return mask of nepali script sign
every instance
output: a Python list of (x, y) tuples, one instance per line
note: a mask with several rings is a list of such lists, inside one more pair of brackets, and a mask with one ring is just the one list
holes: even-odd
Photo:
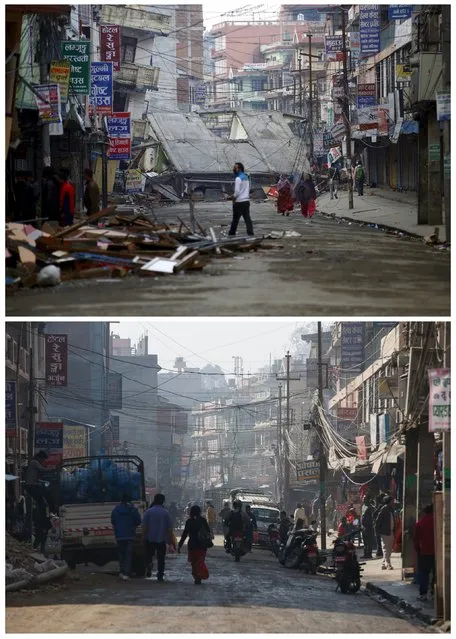
[(42, 422), (35, 425), (35, 439), (34, 444), (36, 453), (40, 451), (45, 451), (48, 455), (47, 459), (42, 464), (47, 468), (53, 468), (62, 463), (63, 455), (63, 423), (51, 422)]
[(91, 78), (90, 101), (91, 112), (95, 111), (99, 114), (104, 114), (111, 115), (113, 108), (113, 62), (91, 62)]
[(120, 68), (121, 46), (121, 34), (119, 25), (102, 25), (100, 28), (100, 60), (108, 62), (112, 62), (114, 71), (118, 72)]
[(50, 83), (57, 83), (60, 87), (60, 96), (61, 104), (65, 105), (68, 100), (71, 66), (69, 60), (64, 60), (60, 61), (52, 61), (50, 68)]
[(61, 121), (61, 112), (60, 87), (58, 84), (34, 85), (35, 99), (38, 109), (40, 122), (45, 124), (60, 123)]
[(314, 482), (320, 479), (320, 465), (319, 461), (315, 461), (311, 460), (311, 461), (302, 462), (297, 468), (297, 481), (305, 481)]
[(53, 386), (67, 386), (68, 337), (67, 335), (59, 334), (47, 334), (45, 337), (45, 370), (46, 384)]
[(433, 369), (428, 371), (429, 379), (429, 432), (443, 432), (450, 431), (451, 417), (451, 371), (448, 369)]
[(16, 437), (17, 413), (17, 404), (16, 385), (16, 381), (5, 381), (5, 415), (6, 437)]
[(79, 41), (63, 41), (61, 44), (61, 52), (62, 58), (69, 61), (71, 65), (70, 80), (70, 91), (74, 94), (85, 95), (89, 95), (90, 91), (90, 41), (84, 40)]
[(113, 113), (113, 114), (107, 118), (108, 133), (110, 140), (110, 146), (108, 158), (111, 160), (129, 160), (131, 157), (131, 124), (130, 113), (124, 112)]
[(381, 26), (380, 5), (360, 5), (360, 49), (361, 55), (370, 55), (379, 53), (380, 49), (380, 28)]

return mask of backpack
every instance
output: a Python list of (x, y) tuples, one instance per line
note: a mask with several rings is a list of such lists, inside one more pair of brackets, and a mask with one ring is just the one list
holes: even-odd
[(210, 548), (213, 547), (213, 543), (211, 538), (211, 534), (201, 522), (200, 527), (197, 533), (197, 537), (198, 543), (202, 546), (206, 548)]
[(365, 174), (362, 166), (358, 166), (355, 171), (355, 179), (364, 179)]

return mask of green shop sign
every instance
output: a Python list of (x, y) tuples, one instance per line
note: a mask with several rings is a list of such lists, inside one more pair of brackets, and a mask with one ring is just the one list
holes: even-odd
[(89, 95), (90, 91), (90, 41), (84, 40), (79, 41), (63, 41), (61, 44), (61, 55), (62, 59), (68, 60), (71, 66), (70, 77), (70, 97), (75, 94), (84, 95)]

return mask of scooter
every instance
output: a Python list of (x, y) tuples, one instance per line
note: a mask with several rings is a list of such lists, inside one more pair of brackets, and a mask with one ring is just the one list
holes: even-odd
[(321, 555), (318, 549), (317, 542), (317, 533), (312, 529), (301, 529), (289, 534), (286, 544), (282, 544), (279, 550), (279, 562), (286, 567), (294, 569), (304, 564), (306, 571), (316, 575), (317, 568), (327, 560)]
[(342, 593), (355, 593), (361, 588), (361, 574), (364, 570), (360, 567), (366, 563), (360, 563), (358, 560), (354, 543), (352, 538), (359, 533), (355, 532), (339, 538), (333, 542), (334, 546), (332, 555), (333, 567), (337, 584), (336, 592), (339, 588)]

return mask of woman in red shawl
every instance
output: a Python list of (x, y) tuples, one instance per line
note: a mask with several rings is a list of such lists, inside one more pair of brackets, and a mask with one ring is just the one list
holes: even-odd
[(302, 215), (306, 218), (312, 218), (316, 210), (316, 199), (317, 195), (314, 183), (310, 174), (302, 174), (294, 189), (294, 198), (300, 203)]
[(294, 208), (294, 199), (292, 193), (292, 189), (291, 184), (289, 180), (286, 176), (282, 174), (276, 186), (278, 194), (277, 205), (277, 210), (280, 214), (289, 216), (290, 212), (292, 212)]
[(200, 585), (202, 581), (208, 579), (209, 573), (205, 560), (207, 549), (213, 546), (211, 539), (211, 532), (206, 519), (201, 516), (201, 509), (198, 505), (191, 506), (190, 516), (186, 523), (181, 539), (178, 545), (178, 552), (180, 553), (182, 546), (188, 536), (188, 561), (191, 565), (195, 585)]

